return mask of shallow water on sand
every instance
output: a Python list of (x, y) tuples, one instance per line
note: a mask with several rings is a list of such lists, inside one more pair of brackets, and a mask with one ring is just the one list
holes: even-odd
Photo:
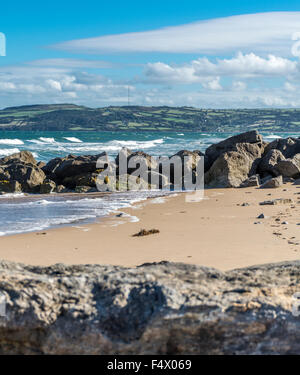
[[(8, 235), (27, 232), (44, 230), (48, 228), (56, 227), (64, 225), (72, 225), (89, 223), (93, 222), (98, 218), (107, 216), (112, 212), (119, 212), (124, 208), (131, 207), (134, 203), (143, 201), (148, 198), (160, 196), (169, 193), (158, 191), (141, 191), (137, 192), (130, 192), (106, 194), (101, 193), (97, 194), (81, 195), (69, 194), (63, 195), (59, 194), (41, 195), (36, 196), (32, 195), (26, 196), (22, 194), (13, 194), (0, 196), (0, 236)], [(131, 219), (136, 221), (136, 218)]]

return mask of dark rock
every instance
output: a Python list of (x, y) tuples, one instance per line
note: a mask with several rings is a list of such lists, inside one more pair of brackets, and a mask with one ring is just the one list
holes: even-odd
[(70, 155), (64, 158), (57, 158), (50, 160), (44, 168), (43, 166), (43, 171), (52, 179), (57, 183), (61, 183), (64, 178), (76, 176), (94, 172), (96, 172), (98, 168), (97, 166), (97, 162), (99, 158), (108, 162), (108, 155), (104, 152), (97, 155), (86, 155), (78, 156)]
[(18, 181), (10, 180), (11, 181), (5, 180), (0, 180), (0, 192), (3, 193), (18, 193), (22, 191), (22, 187), (20, 183)]
[(281, 151), (274, 149), (270, 149), (263, 157), (260, 161), (258, 165), (257, 170), (261, 177), (266, 177), (270, 175), (272, 176), (270, 177), (275, 177), (279, 175), (280, 173), (275, 169), (274, 168), (276, 164), (280, 161), (285, 160), (285, 158), (281, 152)]
[(281, 175), (284, 177), (299, 177), (300, 171), (300, 154), (296, 154), (293, 158), (279, 161), (277, 163), (274, 167), (274, 169), (277, 173), (277, 175)]
[(39, 161), (38, 163), (37, 161), (37, 166), (41, 169), (43, 169), (46, 165), (47, 164), (41, 161)]
[(48, 194), (54, 192), (56, 188), (56, 183), (53, 181), (49, 179), (45, 179), (43, 183), (40, 186), (40, 193), (43, 194)]
[(279, 150), (283, 154), (285, 158), (291, 158), (298, 153), (300, 153), (300, 139), (289, 137), (291, 138), (283, 139), (277, 139), (267, 145), (265, 149), (265, 153), (268, 153), (270, 150), (275, 149)]
[(76, 186), (75, 191), (77, 193), (86, 193), (90, 191), (91, 187), (89, 186)]
[(14, 180), (19, 182), (22, 187), (22, 191), (27, 192), (39, 192), (40, 186), (42, 184), (46, 177), (44, 173), (41, 169), (36, 166), (32, 164), (17, 163), (13, 163), (7, 166), (6, 166), (5, 170), (9, 175), (10, 180)]
[(152, 229), (148, 230), (144, 229), (142, 229), (137, 233), (133, 234), (133, 237), (141, 237), (159, 233), (161, 232), (157, 229)]
[(1, 318), (0, 354), (68, 354), (119, 355), (123, 354), (180, 355), (214, 355), (271, 354), (275, 355), (300, 354), (300, 320), (295, 313), (296, 301), (293, 297), (300, 278), (300, 261), (290, 262), (245, 268), (221, 273), (216, 269), (184, 264), (163, 262), (155, 264), (146, 264), (132, 269), (113, 266), (89, 265), (70, 266), (59, 264), (44, 268), (6, 262), (0, 262), (0, 289), (6, 300), (6, 318)]
[(288, 198), (279, 198), (277, 199), (269, 200), (258, 203), (261, 205), (273, 205), (288, 204), (292, 204), (294, 203), (292, 199)]
[(55, 169), (55, 175), (59, 178), (63, 178), (73, 176), (80, 175), (84, 173), (95, 172), (97, 169), (97, 160), (100, 158), (107, 157), (107, 153), (103, 153), (98, 155), (86, 155), (78, 156), (74, 158), (62, 161)]
[(96, 187), (96, 183), (98, 175), (98, 173), (87, 173), (83, 174), (66, 177), (62, 180), (62, 184), (69, 188), (73, 189), (77, 186), (83, 186)]
[(55, 158), (50, 160), (42, 169), (46, 175), (50, 177), (51, 178), (56, 178), (55, 171), (58, 166), (64, 161), (69, 160), (76, 158), (77, 157), (73, 155), (69, 155), (67, 156), (62, 158), (60, 157)]
[(258, 175), (253, 175), (251, 176), (240, 185), (240, 187), (244, 187), (242, 188), (248, 187), (259, 186), (261, 182), (260, 180), (260, 176)]
[(55, 190), (56, 193), (66, 193), (71, 191), (68, 189), (63, 185), (58, 185)]
[(277, 188), (281, 186), (282, 186), (283, 182), (282, 176), (277, 176), (279, 177), (276, 177), (269, 179), (260, 186), (260, 188)]

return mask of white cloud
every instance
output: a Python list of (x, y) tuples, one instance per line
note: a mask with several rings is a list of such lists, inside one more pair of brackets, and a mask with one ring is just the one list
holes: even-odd
[(172, 27), (167, 27), (149, 31), (102, 36), (91, 38), (68, 41), (52, 46), (57, 49), (76, 52), (84, 52), (98, 54), (110, 52), (152, 52), (212, 54), (241, 51), (246, 52), (254, 52), (262, 54), (279, 54), (283, 56), (292, 56), (291, 50), (294, 43), (291, 36), (300, 31), (300, 12), (269, 12), (265, 13), (250, 14), (205, 20), (188, 24)]
[(48, 79), (50, 80), (46, 80), (46, 82), (49, 86), (51, 88), (58, 91), (62, 91), (61, 83), (52, 79)]
[(232, 89), (238, 91), (242, 91), (246, 89), (247, 88), (247, 84), (245, 82), (241, 81), (234, 81), (232, 84)]
[(222, 88), (222, 87), (220, 83), (220, 78), (218, 77), (210, 81), (206, 82), (203, 83), (203, 87), (211, 90), (221, 90)]
[[(92, 74), (68, 69), (46, 67), (18, 66), (0, 67), (0, 101), (2, 107), (16, 105), (43, 103), (51, 103), (72, 102), (89, 106), (93, 106), (108, 105), (119, 100), (122, 105), (127, 102), (127, 96), (128, 85), (115, 83), (110, 79), (99, 74)], [(131, 91), (134, 92), (134, 87), (131, 86)]]
[(297, 90), (297, 87), (289, 82), (285, 82), (284, 87), (285, 90), (293, 92)]
[(147, 64), (145, 74), (148, 79), (152, 82), (160, 83), (202, 83), (206, 84), (207, 81), (215, 80), (220, 76), (235, 76), (247, 78), (251, 77), (274, 76), (278, 77), (299, 74), (299, 66), (298, 62), (284, 58), (271, 55), (265, 58), (258, 56), (253, 53), (246, 54), (238, 53), (237, 56), (231, 59), (217, 59), (215, 63), (210, 61), (206, 58), (200, 58), (180, 66), (170, 65), (160, 62)]

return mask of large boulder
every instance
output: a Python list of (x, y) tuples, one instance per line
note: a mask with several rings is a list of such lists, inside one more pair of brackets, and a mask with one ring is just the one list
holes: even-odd
[(22, 191), (34, 193), (35, 192), (39, 192), (39, 188), (41, 184), (42, 184), (46, 177), (42, 169), (38, 167), (37, 162), (31, 153), (27, 151), (22, 151), (22, 152), (13, 154), (4, 158), (0, 159), (0, 180), (4, 181), (8, 180), (13, 190), (19, 191), (21, 186)]
[(0, 287), (6, 306), (6, 316), (0, 319), (0, 354), (68, 355), (72, 354), (115, 355), (145, 354), (152, 355), (205, 355), (271, 354), (276, 355), (300, 355), (300, 321), (297, 310), (297, 301), (294, 297), (300, 277), (300, 261), (252, 267), (225, 272), (221, 272), (215, 269), (192, 265), (164, 262), (157, 264), (147, 264), (133, 268), (104, 265), (87, 265), (69, 266), (60, 264), (49, 267), (26, 266), (2, 261), (0, 265)]
[(280, 173), (274, 168), (275, 166), (278, 162), (286, 160), (282, 152), (276, 149), (269, 149), (271, 150), (267, 151), (259, 162), (257, 169), (257, 170), (261, 177), (265, 177), (266, 176), (271, 175), (275, 177), (279, 175)]
[(78, 156), (74, 158), (65, 160), (60, 163), (55, 170), (55, 175), (59, 178), (63, 178), (71, 176), (79, 175), (84, 173), (95, 172), (97, 169), (97, 161), (101, 156), (101, 158), (107, 156), (106, 152), (98, 155), (86, 155)]
[(56, 190), (56, 186), (55, 182), (49, 179), (45, 179), (43, 183), (40, 186), (40, 193), (43, 194), (48, 194), (54, 192)]
[(278, 177), (271, 178), (264, 182), (260, 187), (264, 189), (265, 188), (277, 188), (283, 185), (283, 180), (282, 176), (278, 176)]
[(296, 178), (300, 177), (300, 153), (298, 154), (297, 154), (292, 158), (287, 159), (278, 161), (277, 163), (274, 167), (274, 169), (277, 173), (277, 175), (281, 175), (284, 177), (289, 177)]
[(92, 173), (88, 172), (88, 173), (81, 174), (73, 176), (66, 177), (62, 180), (62, 184), (69, 188), (73, 189), (77, 186), (84, 186), (95, 187), (98, 175), (98, 173)]
[(265, 145), (263, 142), (262, 136), (255, 130), (249, 131), (244, 133), (233, 136), (216, 144), (214, 144), (207, 148), (205, 154), (207, 158), (206, 166), (207, 165), (206, 169), (209, 169), (216, 159), (220, 156), (226, 152), (231, 151), (237, 151), (237, 144), (245, 144), (243, 143), (252, 144), (258, 144), (261, 148), (261, 152)]
[(43, 171), (47, 174), (47, 176), (59, 184), (67, 177), (81, 176), (85, 174), (92, 173), (97, 171), (97, 162), (99, 158), (108, 162), (108, 155), (104, 152), (97, 155), (83, 155), (79, 156), (71, 155), (61, 158), (56, 158), (51, 160), (43, 167)]
[(8, 173), (10, 180), (18, 181), (22, 187), (22, 191), (27, 192), (39, 192), (40, 185), (42, 184), (46, 177), (44, 173), (41, 169), (36, 166), (31, 164), (17, 163), (13, 163), (5, 166), (5, 172)]
[(50, 160), (46, 165), (42, 167), (42, 169), (46, 175), (50, 178), (56, 178), (55, 171), (60, 164), (64, 161), (76, 158), (77, 157), (73, 155), (69, 155), (65, 157), (58, 157)]
[(268, 153), (270, 150), (275, 149), (279, 150), (286, 158), (291, 158), (298, 153), (300, 153), (300, 139), (290, 137), (286, 139), (277, 139), (268, 144), (265, 149), (265, 153)]
[(213, 187), (215, 188), (220, 187), (224, 188), (231, 187), (238, 187), (251, 176), (256, 173), (257, 162), (261, 156), (261, 148), (259, 144), (239, 144), (235, 145), (236, 151), (232, 151), (221, 154), (214, 162), (209, 171), (205, 173), (205, 185), (208, 187)]
[(0, 180), (0, 193), (18, 193), (22, 191), (22, 187), (21, 185), (18, 181), (8, 180)]
[(37, 165), (37, 162), (32, 153), (28, 151), (21, 151), (21, 152), (10, 155), (0, 159), (0, 165), (5, 165), (15, 163), (20, 163), (28, 164)]

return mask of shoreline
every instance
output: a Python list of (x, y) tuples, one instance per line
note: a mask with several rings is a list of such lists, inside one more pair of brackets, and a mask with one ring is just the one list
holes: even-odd
[[(76, 202), (87, 201), (92, 202), (94, 198), (95, 200), (108, 198), (106, 202), (109, 207), (110, 197), (112, 197), (111, 203), (118, 202), (118, 195), (123, 196), (123, 201), (121, 200), (119, 204), (125, 204), (129, 207), (112, 208), (103, 208), (103, 214), (96, 215), (92, 218), (86, 217), (87, 218), (74, 219), (74, 221), (56, 224), (51, 224), (47, 227), (39, 229), (25, 230), (21, 232), (9, 233), (3, 232), (0, 237), (5, 237), (46, 231), (68, 227), (75, 227), (77, 226), (98, 223), (125, 209), (152, 199), (161, 198), (184, 192), (180, 191), (175, 192), (169, 191), (152, 191), (140, 190), (142, 191), (130, 192), (104, 192), (82, 193), (64, 193), (36, 194), (22, 193), (2, 195), (0, 197), (0, 203), (21, 204), (29, 204), (42, 203), (45, 201), (56, 204), (63, 203), (67, 203), (70, 201)], [(131, 196), (131, 193), (137, 193), (137, 196)], [(106, 209), (110, 212), (105, 213)]]
[[(106, 264), (133, 267), (146, 263), (165, 261), (189, 263), (212, 267), (222, 270), (227, 270), (260, 264), (295, 260), (300, 259), (300, 226), (298, 225), (299, 211), (296, 200), (300, 192), (299, 187), (291, 184), (285, 184), (278, 189), (258, 189), (254, 187), (239, 189), (205, 189), (205, 199), (199, 202), (185, 202), (185, 193), (164, 197), (164, 203), (154, 203), (157, 197), (138, 202), (131, 207), (118, 210), (127, 214), (138, 217), (140, 221), (129, 221), (127, 217), (118, 217), (115, 212), (95, 223), (74, 225), (40, 231), (0, 237), (0, 259), (34, 265), (48, 266), (56, 263), (75, 264)], [(279, 198), (291, 198), (296, 203), (270, 206), (260, 206), (258, 202)], [(131, 237), (141, 229), (159, 229), (159, 233), (143, 237)], [(262, 213), (266, 215), (264, 219), (256, 219)]]

